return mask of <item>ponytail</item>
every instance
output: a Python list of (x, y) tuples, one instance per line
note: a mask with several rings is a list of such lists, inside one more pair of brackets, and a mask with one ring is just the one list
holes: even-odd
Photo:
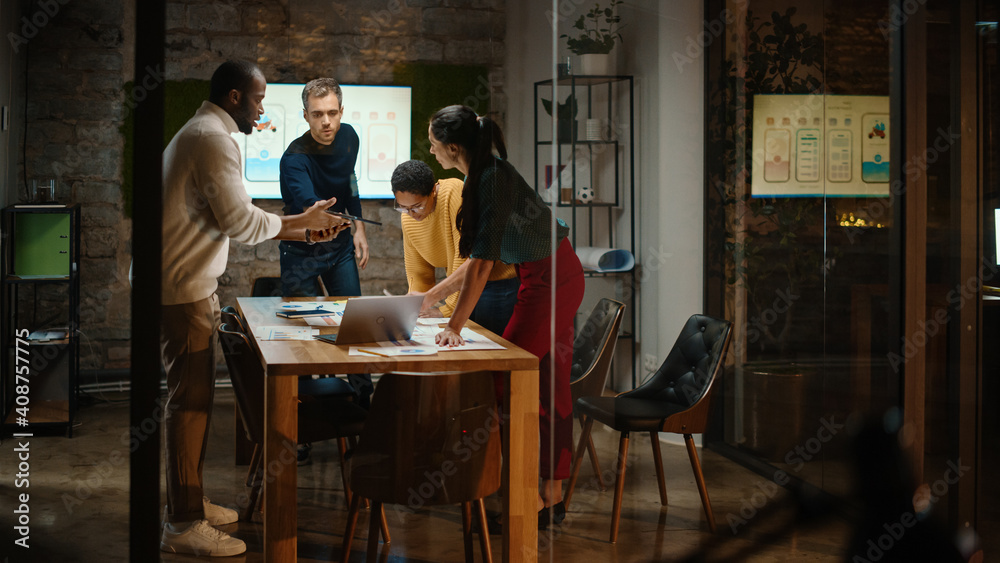
[(480, 117), (468, 106), (453, 105), (444, 108), (435, 113), (431, 121), (431, 131), (436, 139), (445, 144), (455, 144), (461, 147), (469, 161), (469, 168), (462, 194), (462, 204), (455, 219), (460, 235), (459, 252), (462, 257), (468, 257), (471, 252), (473, 240), (477, 232), (480, 207), (480, 180), (484, 171), (489, 167), (497, 165), (493, 153), (494, 147), (501, 159), (507, 159), (507, 154), (503, 134), (499, 126), (489, 117)]

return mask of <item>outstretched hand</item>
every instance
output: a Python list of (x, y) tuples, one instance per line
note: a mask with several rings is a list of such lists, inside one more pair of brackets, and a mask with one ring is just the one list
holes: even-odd
[[(336, 198), (329, 198), (331, 199), (318, 201), (311, 206), (302, 213), (302, 217), (305, 221), (305, 228), (309, 228), (313, 231), (323, 232), (333, 229), (339, 229), (330, 237), (331, 239), (350, 224), (350, 220), (325, 212), (336, 202)], [(330, 240), (317, 238), (313, 240)]]

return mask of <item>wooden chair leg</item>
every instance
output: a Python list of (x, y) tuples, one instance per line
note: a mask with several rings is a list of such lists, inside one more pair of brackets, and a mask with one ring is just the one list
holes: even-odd
[(380, 529), (384, 543), (387, 544), (391, 543), (391, 539), (388, 528), (386, 514), (385, 516), (384, 504), (380, 503), (379, 506), (379, 515)]
[(255, 444), (250, 461), (245, 485), (249, 487), (253, 487), (253, 479), (256, 474), (260, 464), (262, 456), (262, 448), (260, 444)]
[(345, 455), (347, 444), (346, 438), (342, 437), (337, 439), (339, 459), (343, 487), (345, 500), (349, 507), (351, 501), (351, 493), (348, 470), (349, 472), (348, 465)]
[(358, 495), (354, 495), (349, 509), (342, 547), (342, 563), (348, 563), (350, 555), (352, 541), (355, 531), (360, 504), (361, 497)]
[(619, 447), (618, 464), (616, 474), (616, 482), (612, 518), (610, 538), (610, 543), (616, 543), (618, 531), (622, 501), (626, 468), (626, 464), (629, 442), (629, 432), (624, 430), (621, 434)]
[(480, 530), (480, 543), (482, 554), (483, 563), (493, 563), (492, 554), (484, 501), (482, 498), (473, 501), (473, 505), (479, 522)]
[(654, 461), (660, 496), (661, 505), (665, 506), (668, 504), (667, 499), (667, 494), (665, 486), (664, 471), (660, 446), (658, 438), (658, 431), (649, 431), (653, 451)]
[(373, 501), (369, 521), (369, 531), (366, 562), (371, 563), (376, 563), (378, 556), (378, 548), (380, 532), (380, 519), (378, 515), (382, 510), (382, 503), (378, 501)]
[(262, 448), (257, 444), (252, 455), (247, 477), (246, 484), (250, 489), (247, 506), (241, 512), (240, 519), (247, 522), (252, 521), (253, 513), (258, 502), (263, 482), (263, 478), (261, 474), (261, 466)]
[(591, 435), (588, 441), (588, 451), (594, 473), (596, 476), (600, 490), (605, 491), (607, 490), (607, 486), (603, 479), (598, 459), (595, 446)]
[(240, 519), (247, 522), (251, 522), (253, 518), (253, 513), (260, 497), (260, 493), (262, 488), (262, 483), (258, 482), (251, 487), (247, 505), (242, 512)]
[(710, 529), (712, 533), (716, 533), (716, 525), (699, 459), (697, 453), (693, 438), (691, 434), (684, 434), (684, 437), (692, 467)]
[(463, 539), (465, 558), (466, 563), (474, 563), (474, 557), (472, 531), (471, 518), (472, 520), (472, 511), (470, 502), (462, 502), (461, 507), (463, 531)]
[(576, 449), (573, 460), (570, 480), (563, 501), (566, 508), (568, 511), (578, 475), (579, 467), (585, 446), (588, 443), (594, 422), (592, 417), (588, 417), (581, 433), (579, 444)]

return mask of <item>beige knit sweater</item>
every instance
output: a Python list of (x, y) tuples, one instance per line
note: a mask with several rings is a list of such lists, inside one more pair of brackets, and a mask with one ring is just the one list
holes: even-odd
[(222, 108), (206, 100), (195, 114), (172, 139), (163, 153), (163, 186), (162, 305), (189, 303), (210, 297), (218, 287), (217, 278), (225, 271), (230, 238), (246, 244), (255, 244), (276, 237), (281, 227), (281, 218), (254, 206), (242, 183), (239, 146), (231, 134), (238, 132), (237, 124)]

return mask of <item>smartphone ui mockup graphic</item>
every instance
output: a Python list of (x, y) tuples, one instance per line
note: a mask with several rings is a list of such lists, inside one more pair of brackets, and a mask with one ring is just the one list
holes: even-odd
[(277, 105), (269, 105), (259, 119), (251, 134), (246, 137), (245, 170), (246, 181), (257, 182), (275, 182), (279, 180), (279, 164), (286, 145), (284, 136), (285, 132), (285, 114), (283, 106)]
[(844, 129), (828, 130), (827, 171), (827, 179), (831, 182), (850, 182), (852, 178), (852, 138), (851, 131)]
[(820, 133), (818, 129), (799, 129), (796, 135), (796, 181), (801, 182), (816, 182), (820, 181), (821, 160)]
[(371, 124), (368, 129), (368, 178), (372, 181), (389, 181), (397, 162), (396, 152), (397, 136), (396, 126), (392, 124)]
[(885, 114), (864, 114), (862, 121), (862, 181), (869, 183), (887, 183), (889, 179), (889, 137), (888, 122), (889, 116)]
[(765, 145), (764, 180), (768, 182), (788, 182), (790, 173), (790, 132), (786, 129), (767, 129), (765, 133)]

